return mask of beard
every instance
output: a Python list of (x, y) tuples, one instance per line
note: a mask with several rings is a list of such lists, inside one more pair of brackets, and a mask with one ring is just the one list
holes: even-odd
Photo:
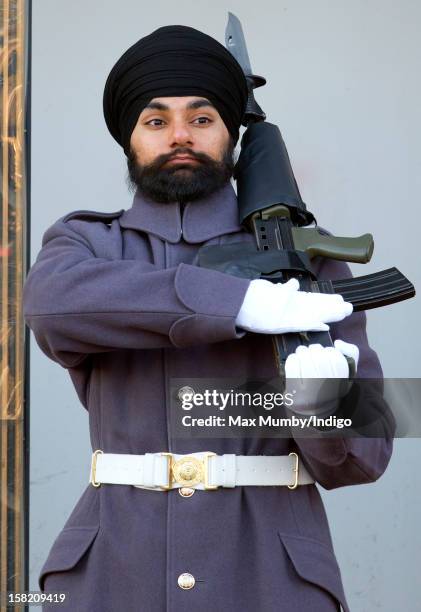
[[(152, 163), (143, 165), (137, 162), (135, 154), (131, 148), (127, 160), (128, 175), (127, 180), (129, 189), (133, 192), (137, 188), (143, 195), (159, 203), (169, 203), (177, 201), (183, 204), (206, 197), (224, 186), (230, 180), (235, 166), (234, 155), (235, 144), (230, 136), (229, 142), (224, 149), (220, 160), (216, 160), (204, 153), (194, 152), (186, 148), (178, 148), (170, 153), (158, 156)], [(168, 165), (164, 164), (178, 154), (193, 157), (197, 162), (191, 162), (175, 161)]]

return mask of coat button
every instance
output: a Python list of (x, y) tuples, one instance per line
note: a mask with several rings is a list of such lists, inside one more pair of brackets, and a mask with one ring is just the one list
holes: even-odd
[(195, 580), (194, 576), (189, 573), (182, 573), (178, 578), (178, 584), (180, 588), (185, 589), (191, 589), (195, 584)]
[(188, 487), (179, 487), (178, 491), (181, 496), (184, 497), (190, 497), (194, 494), (195, 490), (194, 488)]

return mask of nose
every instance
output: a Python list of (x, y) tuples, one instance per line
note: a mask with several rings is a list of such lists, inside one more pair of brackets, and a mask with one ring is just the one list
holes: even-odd
[(174, 121), (169, 135), (171, 147), (182, 146), (189, 146), (193, 145), (193, 137), (192, 133), (191, 128), (185, 121), (180, 120), (178, 121)]

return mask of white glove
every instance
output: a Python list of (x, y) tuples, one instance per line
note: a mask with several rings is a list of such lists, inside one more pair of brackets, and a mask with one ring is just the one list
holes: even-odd
[[(286, 392), (293, 394), (294, 402), (290, 410), (302, 414), (314, 413), (316, 409), (318, 414), (330, 414), (336, 410), (339, 399), (349, 392), (352, 382), (341, 380), (349, 378), (349, 368), (345, 356), (354, 358), (356, 370), (358, 369), (359, 350), (356, 345), (339, 340), (335, 340), (334, 347), (323, 347), (319, 344), (298, 347), (295, 352), (288, 356), (285, 364), (286, 386)], [(334, 381), (324, 379), (339, 379)]]
[(334, 340), (334, 347), (323, 347), (319, 344), (312, 344), (308, 346), (299, 346), (296, 351), (287, 357), (285, 365), (286, 378), (300, 378), (304, 379), (309, 378), (349, 378), (349, 370), (348, 363), (345, 356), (353, 358), (357, 369), (359, 357), (359, 350), (356, 345), (339, 340)]
[(280, 334), (289, 332), (310, 331), (329, 331), (329, 326), (325, 323), (340, 321), (353, 312), (353, 305), (345, 301), (341, 295), (307, 292), (299, 290), (299, 281), (294, 278), (285, 283), (274, 283), (261, 279), (252, 280), (236, 319), (236, 325), (250, 331), (268, 334)]

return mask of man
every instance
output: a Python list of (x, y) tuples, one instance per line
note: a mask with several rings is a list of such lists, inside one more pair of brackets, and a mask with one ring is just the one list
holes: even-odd
[[(295, 280), (276, 285), (260, 279), (251, 281), (197, 266), (197, 251), (202, 245), (255, 240), (239, 225), (236, 197), (230, 179), (234, 163), (232, 157), (247, 99), (246, 81), (239, 65), (219, 42), (191, 27), (165, 26), (137, 42), (123, 54), (111, 71), (104, 90), (104, 113), (108, 128), (127, 156), (130, 183), (136, 188), (132, 208), (112, 213), (76, 211), (60, 218), (44, 233), (41, 250), (28, 275), (24, 289), (24, 316), (44, 353), (68, 370), (81, 402), (88, 411), (93, 452), (92, 479), (59, 534), (38, 577), (40, 589), (67, 593), (61, 609), (82, 612), (219, 610), (286, 612), (348, 610), (324, 509), (315, 481), (327, 489), (375, 481), (387, 467), (392, 447), (390, 439), (246, 438), (176, 438), (172, 428), (171, 379), (238, 377), (269, 380), (277, 375), (270, 334), (298, 330), (330, 329), (336, 347), (324, 349), (317, 345), (289, 356), (287, 376), (347, 377), (345, 354), (353, 355), (361, 377), (382, 378), (377, 354), (367, 344), (365, 313), (355, 313), (341, 297), (301, 293)], [(313, 264), (318, 278), (338, 278), (352, 275), (346, 263), (319, 259)], [(364, 397), (363, 390), (354, 401), (383, 410), (381, 394)], [(295, 489), (294, 456), (298, 454), (299, 470)], [(278, 469), (277, 486), (271, 485), (274, 465)], [(174, 470), (169, 474), (170, 460), (167, 452), (173, 453)], [(198, 482), (192, 477), (204, 467)]]

